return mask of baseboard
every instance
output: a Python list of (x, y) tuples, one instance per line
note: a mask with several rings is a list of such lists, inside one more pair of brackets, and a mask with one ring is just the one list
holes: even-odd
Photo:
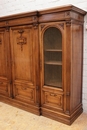
[(38, 115), (40, 115), (40, 107), (35, 105), (24, 103), (20, 101), (18, 101), (14, 99), (8, 98), (10, 97), (0, 96), (0, 101), (10, 105), (24, 110), (32, 113)]

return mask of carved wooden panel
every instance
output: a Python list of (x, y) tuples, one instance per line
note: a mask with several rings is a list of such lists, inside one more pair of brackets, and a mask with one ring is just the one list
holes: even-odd
[(14, 81), (22, 82), (26, 82), (30, 84), (31, 86), (31, 84), (34, 85), (34, 79), (35, 71), (34, 56), (34, 46), (33, 37), (32, 33), (33, 35), (32, 27), (30, 26), (23, 26), (21, 27), (17, 27), (11, 28), (11, 39), (12, 55), (12, 61), (13, 77)]
[(6, 48), (7, 50), (7, 45), (5, 39), (5, 35), (6, 37), (5, 33), (5, 29), (1, 29), (3, 30), (0, 30), (0, 77), (6, 78), (7, 76), (7, 51)]
[(57, 93), (51, 92), (43, 92), (44, 94), (44, 105), (51, 106), (52, 107), (56, 107), (58, 109), (63, 109), (63, 95)]
[(35, 97), (35, 91), (32, 87), (31, 89), (30, 86), (22, 85), (17, 84), (15, 85), (14, 86), (14, 91), (15, 95), (14, 93), (14, 98), (20, 100), (20, 101), (29, 103), (30, 101), (30, 103), (34, 103)]

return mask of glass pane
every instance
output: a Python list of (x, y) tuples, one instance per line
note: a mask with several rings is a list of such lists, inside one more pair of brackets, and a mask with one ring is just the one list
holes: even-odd
[(54, 27), (51, 27), (47, 29), (44, 34), (44, 49), (62, 49), (62, 43), (61, 45), (62, 41), (62, 36), (60, 30), (58, 30), (58, 29)]
[(44, 43), (44, 84), (50, 86), (58, 87), (62, 87), (62, 36), (60, 30), (58, 30), (58, 29), (54, 27), (51, 27), (49, 28), (45, 31), (43, 39)]
[(51, 52), (46, 51), (44, 52), (45, 56), (44, 57), (45, 61), (62, 61), (62, 52), (58, 52), (52, 51), (53, 52), (49, 51)]
[(58, 87), (62, 87), (62, 66), (54, 65), (49, 65), (45, 64), (45, 71), (44, 75), (45, 73), (44, 77), (45, 75), (44, 84), (46, 85)]

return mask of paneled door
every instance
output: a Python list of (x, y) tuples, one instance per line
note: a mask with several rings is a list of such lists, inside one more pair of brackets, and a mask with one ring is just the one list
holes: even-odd
[(51, 109), (54, 110), (63, 112), (64, 110), (64, 70), (64, 57), (63, 53), (64, 45), (64, 40), (63, 42), (64, 37), (63, 32), (64, 34), (63, 26), (64, 28), (64, 23), (55, 23), (57, 24), (51, 23), (47, 24), (42, 23), (40, 26), (41, 31), (40, 36), (41, 37), (40, 44), (40, 56), (41, 66), (41, 89), (42, 91), (41, 96), (42, 114), (44, 113), (44, 109), (45, 107), (48, 111), (48, 113)]
[(27, 103), (35, 104), (36, 102), (36, 71), (35, 63), (36, 57), (34, 37), (33, 32), (34, 28), (30, 25), (26, 25), (28, 26), (22, 26), (12, 27), (10, 31), (11, 37), (11, 52), (12, 58), (11, 56), (12, 62), (12, 74), (13, 94), (13, 98), (14, 98), (19, 101), (21, 101)]
[(10, 52), (9, 49), (9, 38), (6, 37), (9, 37), (7, 30), (5, 28), (1, 28), (3, 29), (0, 29), (0, 95), (7, 96), (9, 96), (10, 98), (11, 94), (10, 83), (11, 83), (10, 79), (11, 73), (9, 72), (12, 72), (8, 69), (10, 69), (9, 64), (9, 60), (10, 60), (9, 56), (10, 56), (8, 52)]

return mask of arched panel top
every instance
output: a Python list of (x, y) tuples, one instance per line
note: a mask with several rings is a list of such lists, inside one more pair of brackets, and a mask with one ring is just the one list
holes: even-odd
[(43, 36), (43, 40), (45, 44), (44, 45), (44, 49), (62, 49), (62, 34), (60, 30), (58, 28), (54, 27), (50, 27), (46, 29)]
[(43, 59), (44, 65), (44, 85), (49, 86), (62, 88), (62, 34), (59, 28), (52, 26), (48, 27), (50, 28), (45, 28), (43, 35), (43, 50), (44, 58), (43, 57), (44, 61)]

